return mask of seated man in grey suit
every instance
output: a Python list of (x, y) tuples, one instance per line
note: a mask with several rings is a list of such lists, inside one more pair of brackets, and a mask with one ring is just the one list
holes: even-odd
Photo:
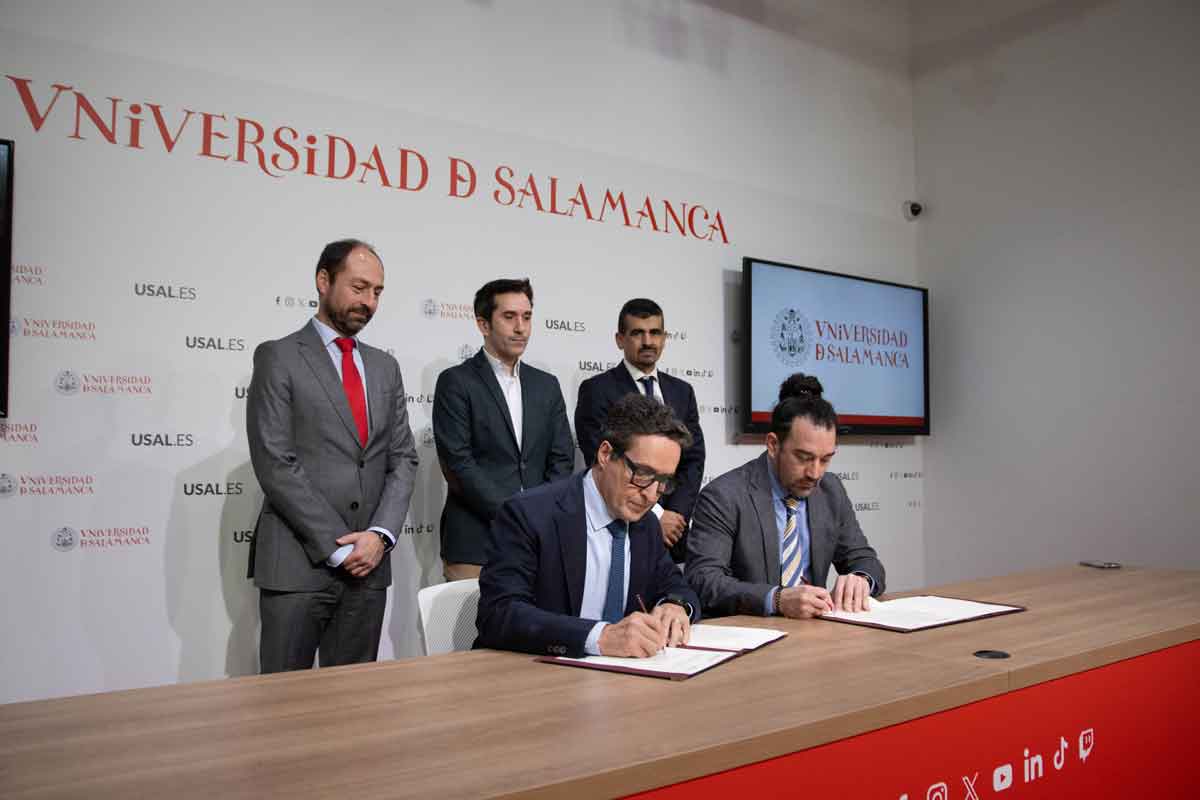
[(521, 361), (532, 330), (533, 290), (528, 279), (498, 279), (483, 285), (474, 297), (476, 324), (483, 337), (483, 346), (471, 359), (443, 371), (437, 379), (432, 414), (433, 430), (440, 464), (449, 488), (441, 520), (441, 550), (446, 581), (478, 577), (481, 565), (485, 563), (485, 542), (489, 526), (501, 504), (511, 496), (572, 473), (575, 453), (558, 378)]
[(631, 395), (617, 401), (609, 411), (591, 469), (519, 495), (503, 503), (490, 531), (487, 562), (481, 574), (476, 646), (575, 657), (585, 654), (632, 657), (651, 657), (665, 645), (687, 644), (691, 623), (698, 619), (698, 601), (664, 548), (658, 519), (648, 511), (673, 488), (682, 450), (690, 443), (690, 434), (666, 406), (645, 395)]
[(250, 455), (264, 498), (251, 546), (249, 573), (260, 590), (261, 634), (260, 656), (263, 673), (311, 668), (318, 648), (322, 667), (375, 660), (391, 578), (390, 553), (406, 519), (418, 464), (399, 367), (393, 356), (359, 341), (357, 335), (373, 316), (383, 289), (384, 268), (372, 246), (352, 238), (327, 244), (317, 262), (315, 280), (320, 302), (315, 317), (290, 336), (262, 343), (254, 352), (254, 370), (247, 398), (247, 431)]
[[(700, 597), (705, 615), (752, 614), (808, 618), (832, 610), (866, 610), (868, 596), (879, 596), (885, 589), (885, 570), (863, 534), (841, 481), (826, 469), (836, 451), (836, 414), (816, 378), (797, 373), (783, 382), (766, 439), (766, 453), (710, 482), (701, 492), (693, 517), (686, 569), (687, 579)], [(825, 589), (831, 563), (839, 574), (832, 594)]]

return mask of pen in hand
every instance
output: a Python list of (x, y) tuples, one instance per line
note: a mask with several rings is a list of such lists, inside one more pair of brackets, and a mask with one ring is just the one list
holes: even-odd
[[(637, 601), (642, 613), (647, 614), (649, 613), (645, 605), (642, 597), (639, 592), (639, 594), (635, 594), (635, 598)], [(663, 650), (663, 646), (659, 646), (659, 651)]]

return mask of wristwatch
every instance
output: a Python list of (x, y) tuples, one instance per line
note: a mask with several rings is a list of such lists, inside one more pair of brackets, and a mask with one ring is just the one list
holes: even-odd
[(694, 610), (690, 602), (681, 595), (675, 594), (668, 594), (659, 602), (666, 603), (675, 604), (683, 608), (687, 614), (690, 619)]
[(394, 547), (394, 544), (390, 537), (378, 530), (373, 530), (373, 532), (378, 535), (384, 547), (384, 552), (387, 553)]

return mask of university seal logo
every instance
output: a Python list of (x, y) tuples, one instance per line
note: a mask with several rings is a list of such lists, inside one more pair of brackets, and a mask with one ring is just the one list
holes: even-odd
[(430, 298), (424, 301), (422, 305), (422, 313), (425, 318), (430, 319), (435, 319), (439, 316), (440, 310), (439, 304), (434, 299)]
[(0, 498), (7, 498), (13, 496), (17, 490), (17, 480), (13, 475), (5, 473), (0, 473)]
[(61, 394), (68, 396), (78, 394), (81, 386), (81, 381), (79, 375), (70, 369), (59, 372), (55, 379), (54, 385), (56, 390)]
[(806, 361), (812, 350), (814, 335), (812, 323), (796, 309), (786, 308), (779, 311), (772, 324), (771, 333), (771, 347), (778, 359), (787, 367), (799, 367)]
[(79, 538), (77, 531), (69, 527), (60, 527), (53, 532), (51, 536), (51, 543), (55, 550), (62, 552), (67, 552), (74, 549), (77, 546)]

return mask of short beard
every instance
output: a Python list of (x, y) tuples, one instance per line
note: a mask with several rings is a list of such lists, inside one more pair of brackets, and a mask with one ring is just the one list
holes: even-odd
[(368, 317), (362, 322), (350, 316), (350, 312), (357, 310), (353, 308), (340, 312), (330, 307), (326, 306), (325, 312), (335, 330), (346, 336), (355, 336), (371, 319), (371, 313), (364, 308), (362, 309)]

